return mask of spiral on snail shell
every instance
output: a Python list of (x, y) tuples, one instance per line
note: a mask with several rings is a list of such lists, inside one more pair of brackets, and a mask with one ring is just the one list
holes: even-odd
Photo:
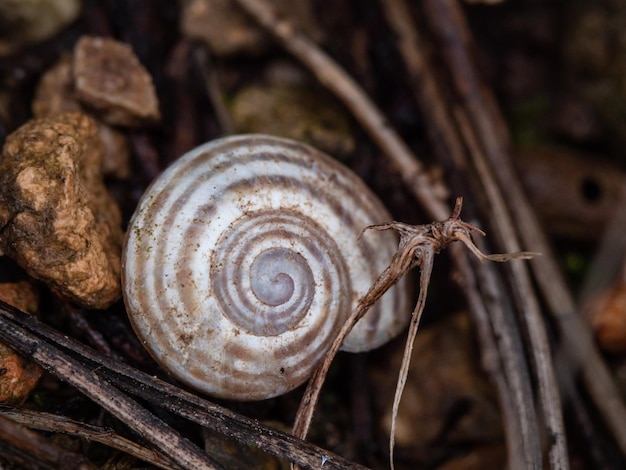
[[(364, 227), (392, 219), (381, 203), (357, 176), (335, 160), (308, 145), (281, 138), (259, 135), (243, 135), (216, 140), (198, 147), (178, 159), (144, 192), (129, 226), (123, 254), (124, 299), (133, 328), (156, 361), (180, 381), (212, 396), (241, 400), (264, 399), (287, 392), (305, 381), (330, 345), (340, 327), (356, 303), (389, 262), (398, 244), (392, 233), (380, 232), (359, 236)], [(357, 324), (343, 346), (348, 351), (360, 351), (376, 348), (397, 334), (409, 321), (407, 287), (402, 280)]]

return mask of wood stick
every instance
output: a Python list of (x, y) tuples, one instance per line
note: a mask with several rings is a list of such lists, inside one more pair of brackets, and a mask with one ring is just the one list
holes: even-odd
[(50, 352), (52, 350), (61, 356), (75, 358), (90, 375), (94, 370), (108, 383), (178, 415), (243, 443), (253, 445), (273, 455), (296, 463), (305, 468), (317, 468), (324, 461), (324, 468), (335, 470), (367, 470), (364, 466), (357, 464), (295, 437), (263, 425), (254, 420), (242, 416), (131, 367), (119, 361), (115, 361), (100, 354), (75, 340), (60, 333), (45, 324), (5, 303), (0, 300), (0, 339), (6, 344), (16, 349), (24, 347), (23, 354), (29, 356), (28, 345), (38, 344), (37, 348)]
[(94, 470), (98, 468), (93, 464), (80, 455), (57, 446), (50, 442), (38, 433), (34, 432), (6, 417), (0, 416), (0, 441), (7, 443), (42, 462), (52, 465), (56, 468), (73, 468), (79, 470)]
[[(552, 356), (538, 300), (535, 295), (527, 268), (522, 263), (508, 263), (507, 269), (512, 279), (511, 283), (520, 312), (519, 321), (528, 334), (529, 354), (533, 363), (542, 412), (548, 432), (551, 437), (548, 453), (551, 469), (569, 469), (569, 462), (559, 389), (554, 370)], [(490, 213), (494, 219), (496, 235), (506, 249), (514, 251), (520, 249), (511, 218), (503, 200), (503, 196), (497, 187), (490, 172), (482, 160), (483, 155), (471, 131), (468, 117), (458, 109), (457, 118), (484, 187), (491, 209)]]
[(524, 245), (533, 247), (544, 254), (531, 262), (531, 267), (550, 311), (560, 331), (563, 342), (573, 362), (581, 368), (584, 381), (595, 404), (612, 432), (622, 451), (626, 454), (626, 409), (609, 371), (596, 346), (588, 328), (577, 314), (575, 301), (567, 286), (551, 248), (531, 207), (513, 168), (510, 147), (510, 141), (498, 109), (494, 105), (495, 100), (479, 78), (476, 63), (472, 59), (469, 31), (462, 12), (456, 2), (449, 0), (426, 0), (423, 4), (433, 29), (440, 38), (442, 52), (450, 70), (450, 74), (455, 80), (455, 89), (463, 101), (490, 165), (510, 211), (515, 215), (514, 221)]
[[(468, 191), (481, 192), (481, 188), (471, 184), (475, 180), (467, 154), (468, 146), (457, 126), (443, 90), (445, 84), (435, 78), (435, 74), (424, 52), (426, 48), (406, 0), (385, 0), (380, 2), (388, 23), (396, 34), (400, 51), (410, 76), (410, 81), (417, 101), (425, 114), (430, 117), (425, 122), (431, 142), (440, 161), (462, 179), (470, 181)], [(534, 409), (532, 390), (529, 383), (523, 383), (529, 380), (525, 362), (526, 354), (519, 338), (506, 328), (499, 328), (500, 334), (506, 335), (508, 344), (497, 350), (507, 365), (502, 373), (510, 383), (510, 388), (496, 371), (491, 371), (503, 407), (512, 405), (513, 409), (503, 408), (508, 445), (510, 466), (517, 466), (541, 468), (542, 455), (539, 440), (537, 418)], [(456, 268), (462, 270), (465, 278), (487, 283), (484, 288), (472, 287), (473, 283), (464, 286), (465, 293), (478, 328), (479, 336), (486, 347), (489, 343), (489, 325), (502, 325), (502, 319), (509, 307), (504, 306), (506, 294), (501, 289), (497, 291), (489, 287), (498, 282), (492, 269), (487, 266), (474, 266), (475, 273), (464, 259), (455, 258)], [(549, 347), (545, 339), (545, 334), (541, 334), (543, 343), (542, 351)], [(499, 217), (491, 217), (493, 225), (499, 223)], [(491, 295), (485, 295), (483, 300), (481, 292), (491, 291)], [(518, 249), (508, 246), (504, 250), (511, 251)], [(520, 305), (518, 310), (524, 311), (525, 305)], [(488, 206), (484, 212), (492, 215)], [(485, 200), (485, 196), (471, 199)], [(509, 322), (509, 327), (514, 328), (513, 322)], [(485, 304), (490, 307), (485, 311)]]
[(0, 405), (0, 417), (4, 417), (31, 429), (64, 434), (103, 444), (126, 453), (146, 462), (166, 470), (180, 467), (157, 451), (143, 447), (117, 434), (113, 429), (86, 423), (70, 419), (64, 416), (5, 405)]

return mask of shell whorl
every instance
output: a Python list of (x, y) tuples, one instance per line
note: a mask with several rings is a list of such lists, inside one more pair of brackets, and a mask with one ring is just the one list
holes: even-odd
[[(390, 261), (398, 242), (391, 233), (380, 232), (357, 237), (365, 226), (390, 220), (388, 212), (360, 179), (336, 161), (307, 145), (271, 136), (245, 135), (217, 140), (198, 147), (180, 158), (151, 185), (142, 198), (130, 223), (124, 250), (123, 284), (126, 304), (133, 327), (155, 359), (175, 377), (193, 387), (219, 397), (244, 400), (263, 399), (290, 391), (308, 378), (356, 302)], [(344, 350), (359, 351), (375, 348), (399, 332), (408, 320), (407, 286), (399, 284), (390, 290), (370, 313), (360, 321), (344, 344)]]

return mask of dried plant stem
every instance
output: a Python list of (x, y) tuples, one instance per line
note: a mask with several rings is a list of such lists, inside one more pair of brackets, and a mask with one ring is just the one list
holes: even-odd
[(464, 159), (465, 149), (460, 136), (449, 113), (449, 107), (442, 91), (443, 84), (436, 77), (429, 65), (426, 53), (427, 48), (418, 31), (406, 0), (380, 0), (380, 5), (385, 15), (388, 24), (397, 36), (398, 46), (408, 72), (410, 85), (412, 86), (416, 100), (422, 110), (428, 117), (424, 122), (429, 138), (429, 142), (438, 158), (443, 162), (452, 163), (460, 168), (464, 167)]
[[(73, 371), (77, 374), (91, 376), (95, 371), (103, 378), (104, 382), (137, 396), (157, 407), (163, 408), (190, 421), (206, 427), (245, 444), (253, 445), (270, 454), (308, 468), (316, 468), (324, 460), (324, 469), (337, 470), (366, 470), (364, 467), (288, 434), (262, 425), (256, 421), (242, 416), (131, 367), (121, 362), (105, 357), (75, 340), (54, 330), (31, 316), (25, 314), (0, 300), (0, 341), (20, 351), (27, 357), (32, 356), (32, 347), (36, 344), (38, 349), (46, 353), (46, 357), (59, 357), (65, 360), (72, 359), (82, 364), (81, 370)], [(51, 370), (55, 367), (54, 361), (42, 364)], [(125, 417), (120, 417), (122, 421), (126, 422)]]
[(40, 461), (51, 465), (55, 468), (73, 468), (79, 470), (94, 470), (98, 468), (82, 456), (75, 453), (59, 447), (55, 445), (43, 437), (8, 418), (0, 416), (0, 442), (5, 442), (20, 450), (26, 454)]
[(115, 433), (112, 429), (72, 420), (63, 416), (14, 407), (6, 405), (0, 405), (0, 415), (26, 427), (43, 431), (66, 434), (103, 444), (126, 453), (162, 469), (181, 468), (154, 450), (143, 447)]
[(401, 399), (408, 375), (413, 348), (420, 321), (426, 302), (428, 288), (430, 281), (435, 253), (431, 247), (424, 247), (420, 254), (420, 260), (419, 264), (420, 272), (420, 288), (418, 300), (412, 314), (404, 351), (398, 380), (394, 396), (392, 411), (392, 421), (389, 442), (390, 468), (394, 470), (394, 461), (393, 457), (394, 453), (395, 437), (399, 407)]
[[(436, 80), (424, 52), (423, 43), (406, 0), (383, 0), (381, 5), (388, 22), (397, 35), (399, 48), (409, 72), (417, 100), (423, 110), (428, 110), (429, 118), (426, 124), (434, 148), (441, 161), (453, 167), (458, 172), (471, 166), (466, 155), (466, 148), (477, 149), (473, 137), (465, 128), (463, 134), (459, 131), (443, 92), (441, 82)], [(511, 265), (507, 267), (524, 276), (521, 283), (514, 279), (514, 289), (523, 291), (516, 296), (523, 323), (527, 323), (526, 312), (531, 311), (533, 319), (529, 337), (533, 345), (528, 349), (535, 352), (535, 362), (539, 362), (539, 386), (541, 390), (549, 429), (556, 427), (559, 431), (558, 435), (563, 435), (562, 420), (558, 403), (558, 392), (551, 367), (548, 344), (536, 300), (528, 301), (524, 299), (534, 298), (526, 273), (520, 271), (524, 267)], [(529, 414), (534, 408), (529, 402), (532, 398), (530, 386), (520, 387), (519, 372), (525, 373), (525, 365), (519, 361), (511, 361), (511, 348), (501, 348), (501, 356), (507, 358), (508, 365), (517, 365), (520, 369), (505, 367), (509, 379), (517, 382), (510, 387), (511, 399), (517, 403), (517, 413), (508, 413), (519, 422), (522, 452), (513, 452), (522, 458), (511, 463), (519, 464), (523, 461), (526, 467), (540, 468), (542, 459), (538, 440), (537, 417)], [(490, 215), (493, 226), (498, 227), (508, 222), (508, 238), (515, 239), (507, 213), (494, 212), (488, 209), (484, 212)], [(486, 298), (491, 306), (492, 321), (496, 321), (504, 312), (491, 301), (487, 294)], [(494, 204), (500, 204), (500, 195), (492, 188), (488, 188), (486, 197)], [(474, 306), (480, 297), (466, 290), (466, 295), (473, 298), (469, 306)], [(514, 251), (518, 245), (505, 245), (505, 251)], [(492, 285), (495, 280), (489, 275), (490, 279), (480, 279)], [(466, 276), (475, 276), (469, 269), (465, 269)], [(518, 354), (524, 354), (522, 346), (518, 345)], [(528, 397), (518, 395), (523, 389)], [(474, 188), (478, 192), (482, 192), (483, 188)], [(512, 442), (509, 436), (509, 441), (513, 446), (518, 441)], [(457, 258), (457, 267), (462, 262)]]
[(594, 401), (612, 432), (622, 451), (626, 454), (626, 408), (614, 384), (609, 371), (594, 343), (588, 328), (577, 315), (575, 302), (561, 273), (557, 262), (515, 174), (511, 160), (509, 139), (502, 119), (492, 97), (479, 79), (476, 64), (472, 59), (469, 30), (458, 4), (451, 0), (426, 0), (423, 4), (433, 30), (440, 36), (443, 56), (447, 63), (457, 92), (461, 98), (468, 114), (471, 118), (471, 126), (476, 134), (510, 211), (515, 214), (514, 222), (524, 244), (540, 250), (544, 255), (531, 263), (534, 275), (560, 331), (563, 342), (574, 364), (580, 366), (585, 383)]
[(461, 241), (480, 261), (489, 260), (502, 262), (512, 259), (528, 259), (534, 257), (537, 253), (521, 252), (506, 254), (485, 255), (475, 246), (471, 238), (473, 232), (485, 235), (478, 228), (461, 220), (460, 215), (463, 200), (458, 197), (452, 216), (445, 221), (415, 226), (397, 222), (369, 227), (370, 229), (381, 230), (393, 229), (400, 234), (399, 248), (388, 266), (380, 275), (366, 294), (359, 301), (357, 306), (346, 321), (327, 353), (309, 381), (295, 421), (293, 432), (297, 437), (306, 438), (314, 410), (327, 373), (334, 358), (345, 338), (356, 323), (382, 295), (414, 266), (420, 266), (419, 297), (411, 318), (409, 331), (394, 397), (389, 447), (391, 468), (394, 469), (393, 458), (397, 412), (408, 374), (412, 349), (420, 318), (424, 308), (433, 263), (434, 255), (454, 241)]
[(345, 339), (354, 326), (393, 284), (397, 283), (402, 276), (412, 268), (415, 260), (409, 257), (402, 258), (398, 251), (389, 265), (381, 274), (366, 294), (360, 300), (357, 306), (343, 325), (331, 346), (309, 380), (296, 417), (292, 433), (296, 436), (304, 439), (308, 432), (314, 411), (323, 383), (334, 358), (339, 351)]
[[(532, 390), (530, 377), (524, 356), (520, 352), (524, 349), (511, 306), (506, 301), (505, 290), (493, 265), (470, 260), (456, 254), (454, 259), (461, 260), (457, 266), (459, 270), (462, 284), (476, 324), (477, 336), (481, 344), (482, 364), (494, 383), (497, 391), (504, 422), (508, 453), (508, 467), (512, 470), (523, 470), (527, 469), (540, 470), (542, 466), (541, 446), (539, 440), (539, 428)], [(470, 262), (474, 265), (472, 270)]]
[(390, 125), (385, 117), (354, 80), (334, 61), (313, 42), (297, 32), (289, 21), (279, 18), (267, 0), (235, 0), (239, 5), (278, 40), (284, 48), (306, 65), (322, 84), (335, 94), (353, 114), (374, 141), (390, 159), (401, 173), (405, 183), (433, 220), (444, 220), (450, 213), (443, 199), (446, 192), (443, 188), (436, 186), (425, 173), (418, 159)]
[[(515, 298), (520, 306), (520, 322), (528, 333), (529, 351), (536, 375), (541, 407), (547, 430), (550, 436), (548, 455), (551, 467), (555, 469), (568, 469), (569, 465), (559, 389), (553, 367), (553, 360), (538, 301), (533, 290), (527, 267), (518, 263), (510, 263), (507, 267), (512, 278), (512, 288), (516, 294)], [(496, 235), (507, 250), (518, 250), (519, 246), (512, 221), (501, 194), (482, 158), (482, 153), (470, 130), (468, 119), (459, 109), (456, 117), (483, 185), (491, 209), (489, 213), (496, 223), (495, 227)]]

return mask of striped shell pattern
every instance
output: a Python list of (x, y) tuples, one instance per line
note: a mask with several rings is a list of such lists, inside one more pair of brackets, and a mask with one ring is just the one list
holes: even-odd
[[(344, 320), (378, 275), (387, 266), (398, 244), (394, 234), (387, 232), (366, 232), (358, 239), (364, 226), (391, 221), (390, 215), (363, 182), (347, 168), (312, 147), (286, 139), (260, 135), (243, 135), (212, 141), (186, 153), (153, 182), (143, 196), (130, 223), (123, 255), (124, 300), (134, 329), (155, 360), (180, 381), (209, 395), (238, 400), (264, 399), (287, 392), (305, 381), (330, 345)], [(409, 320), (407, 285), (402, 280), (358, 323), (344, 344), (344, 349), (355, 352), (373, 349), (395, 336)]]

